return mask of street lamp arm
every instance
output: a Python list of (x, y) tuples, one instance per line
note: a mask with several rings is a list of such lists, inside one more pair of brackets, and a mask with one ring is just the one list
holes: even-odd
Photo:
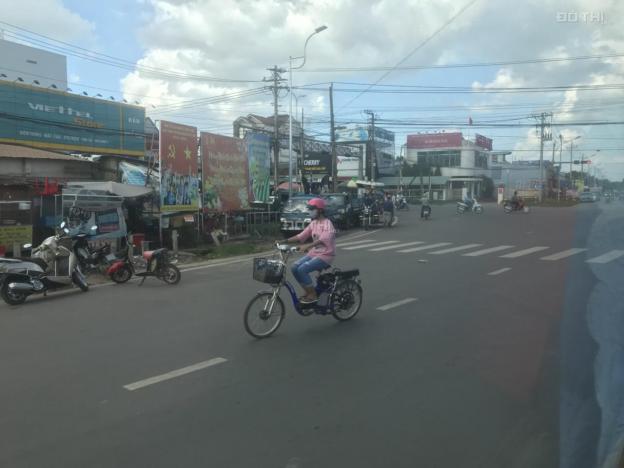
[(292, 64), (292, 60), (301, 59), (303, 59), (303, 61), (299, 66), (295, 67), (291, 67), (291, 69), (295, 70), (296, 69), (300, 69), (304, 67), (306, 62), (306, 54), (308, 43), (312, 37), (319, 33), (323, 31), (328, 28), (326, 26), (323, 26), (319, 27), (312, 33), (308, 36), (304, 44), (303, 55), (299, 57), (291, 57), (291, 62)]

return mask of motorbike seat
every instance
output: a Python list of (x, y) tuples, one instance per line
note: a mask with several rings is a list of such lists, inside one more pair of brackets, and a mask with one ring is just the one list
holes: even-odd
[(19, 259), (25, 261), (37, 264), (40, 267), (45, 271), (46, 270), (48, 266), (46, 262), (42, 259), (37, 257), (19, 257)]
[(359, 273), (360, 275), (359, 269), (352, 269), (350, 270), (343, 270), (345, 271), (337, 270), (335, 271), (335, 275), (340, 278), (345, 279), (353, 278), (359, 276)]
[(149, 260), (153, 258), (154, 255), (157, 255), (161, 253), (167, 249), (161, 248), (160, 249), (156, 249), (151, 251), (147, 251), (143, 252), (143, 257), (145, 260)]

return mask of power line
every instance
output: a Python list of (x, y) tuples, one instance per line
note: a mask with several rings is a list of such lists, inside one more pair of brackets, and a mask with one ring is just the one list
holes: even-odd
[[(148, 75), (179, 79), (195, 80), (225, 83), (252, 83), (259, 82), (259, 80), (248, 80), (225, 78), (206, 75), (196, 75), (157, 68), (144, 65), (139, 65), (131, 61), (105, 54), (72, 44), (2, 21), (0, 23), (10, 28), (4, 30), (4, 34), (15, 39), (38, 45), (47, 50), (59, 51), (78, 58), (132, 71), (140, 71)], [(24, 32), (25, 34), (11, 30), (12, 29)]]
[(300, 73), (349, 72), (364, 72), (379, 71), (440, 69), (465, 68), (488, 67), (530, 64), (576, 61), (587, 60), (595, 60), (624, 57), (624, 53), (611, 53), (613, 54), (593, 55), (589, 55), (570, 57), (561, 57), (541, 58), (506, 61), (484, 62), (420, 66), (397, 66), (393, 67), (385, 66), (354, 67), (314, 68), (308, 68), (296, 71)]
[[(391, 72), (411, 58), (416, 52), (422, 48), (440, 33), (456, 19), (475, 3), (478, 1), (476, 0), (471, 0), (447, 21), (419, 44), (393, 67), (384, 73), (374, 84), (378, 84), (388, 76)], [(351, 104), (356, 100), (363, 95), (365, 91), (364, 90), (350, 100), (345, 105)]]

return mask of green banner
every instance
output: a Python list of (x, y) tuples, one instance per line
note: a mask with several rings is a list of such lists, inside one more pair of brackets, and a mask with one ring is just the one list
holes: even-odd
[(22, 144), (43, 148), (107, 154), (143, 156), (145, 151), (144, 134), (145, 109), (137, 106), (95, 98), (76, 95), (65, 92), (8, 82), (0, 81), (0, 142)]
[(248, 153), (249, 175), (250, 190), (253, 201), (266, 203), (269, 199), (270, 191), (270, 138), (268, 135), (256, 133), (248, 133), (245, 137)]

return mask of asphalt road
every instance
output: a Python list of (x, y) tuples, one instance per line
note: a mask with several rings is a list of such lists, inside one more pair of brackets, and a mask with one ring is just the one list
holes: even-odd
[(262, 285), (251, 280), (251, 261), (240, 261), (184, 272), (181, 284), (171, 287), (150, 279), (141, 288), (134, 284), (97, 287), (86, 293), (74, 292), (30, 299), (20, 307), (0, 306), (0, 401), (0, 466), (13, 467), (417, 467), (605, 467), (621, 449), (624, 410), (620, 395), (623, 381), (621, 288), (613, 280), (622, 277), (624, 204), (615, 203), (507, 214), (488, 204), (483, 215), (455, 215), (452, 206), (435, 207), (431, 221), (419, 221), (416, 210), (401, 214), (396, 228), (364, 232), (352, 231), (340, 239), (336, 266), (360, 268), (365, 295), (364, 307), (354, 320), (340, 324), (330, 317), (299, 317), (289, 306), (283, 326), (269, 340), (252, 340), (243, 329), (242, 316), (246, 303)]

